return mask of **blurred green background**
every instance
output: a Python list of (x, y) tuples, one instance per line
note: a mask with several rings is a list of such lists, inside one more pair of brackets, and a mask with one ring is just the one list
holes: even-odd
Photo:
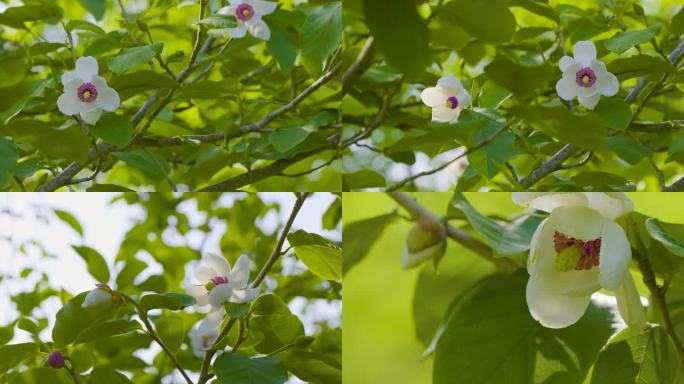
[[(403, 271), (400, 264), (400, 254), (411, 223), (400, 219), (387, 227), (365, 258), (344, 274), (343, 323), (343, 381), (351, 383), (430, 383), (432, 375), (432, 357), (422, 358), (426, 343), (417, 336), (413, 312), (414, 291), (423, 267)], [(630, 193), (636, 211), (669, 222), (684, 223), (684, 194), (672, 193)], [(379, 193), (343, 193), (343, 225), (387, 213), (398, 207), (387, 194)], [(453, 241), (449, 241), (447, 252), (440, 268), (448, 269), (458, 259), (461, 280), (474, 279), (493, 270), (489, 263), (469, 251), (465, 250)], [(511, 202), (511, 193), (489, 193), (465, 193), (473, 206), (485, 214), (509, 217), (524, 210)], [(457, 286), (448, 283), (437, 286), (432, 294), (420, 296), (430, 297), (430, 302), (418, 303), (422, 309), (419, 321), (437, 324), (441, 321), (439, 311), (450, 303), (444, 301), (450, 291), (461, 289), (468, 281), (463, 281)], [(425, 193), (410, 194), (421, 204), (439, 216), (445, 215), (451, 193)], [(639, 283), (640, 276), (634, 276)]]

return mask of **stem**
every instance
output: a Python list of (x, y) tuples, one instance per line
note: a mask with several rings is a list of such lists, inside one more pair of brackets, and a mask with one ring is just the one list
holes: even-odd
[[(504, 271), (509, 272), (513, 272), (519, 268), (518, 264), (507, 258), (501, 258), (495, 257), (491, 248), (484, 243), (472, 237), (460, 229), (450, 225), (445, 224), (448, 237), (474, 252)], [(433, 213), (421, 206), (414, 200), (406, 194), (399, 192), (388, 192), (388, 195), (411, 214), (412, 219), (416, 221), (423, 218), (431, 219), (436, 221), (440, 221)]]

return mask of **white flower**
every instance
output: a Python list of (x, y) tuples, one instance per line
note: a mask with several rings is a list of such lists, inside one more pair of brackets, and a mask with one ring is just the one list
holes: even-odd
[(574, 59), (568, 56), (563, 56), (558, 64), (562, 72), (562, 77), (556, 84), (556, 89), (559, 96), (565, 100), (571, 100), (577, 97), (581, 105), (588, 109), (593, 110), (599, 101), (600, 95), (609, 96), (615, 95), (619, 90), (619, 82), (615, 75), (607, 71), (606, 67), (604, 63), (596, 59), (596, 47), (591, 41), (578, 41), (574, 47)]
[(197, 300), (197, 306), (201, 308), (211, 304), (212, 310), (222, 309), (225, 302), (240, 303), (248, 302), (254, 299), (259, 295), (259, 288), (248, 288), (251, 261), (246, 255), (242, 255), (235, 264), (231, 271), (231, 265), (224, 257), (213, 254), (207, 254), (193, 272), (199, 284), (192, 284), (187, 287), (187, 292)]
[(639, 328), (645, 327), (644, 311), (630, 273), (631, 248), (625, 231), (612, 220), (633, 210), (632, 202), (624, 194), (614, 193), (513, 193), (513, 201), (521, 205), (549, 212), (550, 216), (540, 224), (532, 239), (527, 265), (530, 276), (526, 292), (528, 306), (532, 317), (548, 328), (562, 328), (574, 324), (585, 312), (590, 302), (592, 294), (602, 288), (615, 292), (621, 314), (628, 325)]
[(86, 123), (91, 125), (95, 125), (104, 111), (112, 111), (118, 108), (120, 104), (120, 99), (118, 93), (113, 89), (107, 86), (106, 80), (102, 77), (98, 76), (98, 64), (94, 57), (82, 57), (77, 60), (74, 71), (67, 72), (62, 75), (61, 80), (64, 87), (64, 93), (59, 97), (57, 102), (58, 108), (61, 112), (69, 116), (79, 114), (82, 120)]
[(209, 349), (214, 343), (218, 337), (220, 325), (223, 318), (224, 312), (223, 310), (218, 310), (208, 314), (208, 315), (191, 330), (190, 335), (191, 343), (194, 354), (199, 357), (202, 357), (205, 351)]
[(436, 87), (429, 87), (423, 90), (421, 94), (421, 99), (423, 103), (432, 109), (432, 121), (453, 123), (457, 121), (460, 111), (469, 106), (471, 101), (471, 97), (456, 77), (452, 75), (447, 75), (438, 80)]
[(115, 304), (122, 305), (123, 301), (122, 297), (117, 293), (113, 292), (111, 288), (106, 284), (96, 284), (96, 288), (92, 290), (88, 293), (81, 306), (81, 308), (88, 310), (101, 310), (106, 309)]
[(235, 15), (238, 25), (234, 28), (228, 28), (220, 30), (225, 34), (229, 34), (232, 38), (240, 38), (244, 37), (247, 31), (253, 36), (263, 40), (270, 40), (270, 30), (267, 24), (262, 20), (262, 16), (270, 14), (276, 9), (278, 3), (260, 0), (229, 0), (230, 5), (219, 10), (217, 14), (228, 15)]

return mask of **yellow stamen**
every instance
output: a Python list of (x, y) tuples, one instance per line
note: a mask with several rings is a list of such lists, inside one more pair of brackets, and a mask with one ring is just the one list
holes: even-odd
[(250, 15), (250, 11), (247, 9), (243, 9), (242, 12), (242, 16), (246, 17)]
[(92, 95), (90, 91), (85, 91), (83, 94), (83, 98), (87, 100), (89, 100), (90, 99)]
[(585, 84), (588, 84), (590, 81), (590, 77), (588, 75), (584, 75), (582, 78), (582, 82)]

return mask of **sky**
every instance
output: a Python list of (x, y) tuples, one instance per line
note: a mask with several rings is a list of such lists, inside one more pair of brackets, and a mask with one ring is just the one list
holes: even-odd
[[(136, 219), (140, 219), (144, 213), (143, 209), (121, 202), (109, 203), (118, 194), (106, 193), (4, 193), (0, 195), (0, 275), (5, 277), (0, 283), (0, 326), (7, 325), (19, 315), (11, 301), (12, 295), (31, 289), (42, 273), (46, 273), (52, 287), (58, 290), (62, 288), (72, 293), (78, 293), (92, 289), (95, 282), (86, 269), (85, 263), (71, 248), (72, 244), (89, 246), (98, 250), (111, 266), (126, 232)], [(326, 231), (321, 228), (321, 216), (335, 197), (331, 194), (317, 193), (307, 199), (293, 225), (293, 230), (300, 229), (317, 233), (334, 240), (342, 240), (339, 231)], [(304, 299), (290, 302), (291, 310), (302, 318), (308, 335), (314, 331), (314, 322), (324, 320), (333, 326), (339, 326), (341, 322), (341, 304), (318, 300), (307, 306)], [(282, 208), (278, 214), (272, 211), (256, 224), (269, 233), (287, 219), (295, 200), (293, 193), (261, 193), (263, 202), (281, 202)], [(52, 320), (49, 328), (41, 333), (42, 340), (49, 340), (56, 312), (62, 307), (58, 298), (50, 298), (35, 313)], [(70, 227), (56, 218), (53, 212), (55, 208), (65, 210), (79, 219), (84, 230), (83, 239)], [(210, 252), (220, 252), (219, 243), (226, 225), (215, 225), (202, 249), (203, 253)], [(43, 258), (38, 247), (27, 245), (27, 255), (21, 254), (7, 242), (5, 238), (12, 238), (15, 244), (39, 240), (55, 258)], [(190, 233), (185, 239), (169, 231), (163, 240), (171, 245), (187, 242), (192, 246), (200, 244), (203, 236), (199, 233)], [(191, 223), (203, 222), (203, 217), (195, 209), (194, 204), (183, 203), (178, 208), (188, 215)], [(161, 272), (161, 266), (151, 259), (142, 257), (151, 267), (139, 280), (144, 280), (147, 275)], [(223, 194), (220, 202), (228, 208), (239, 194)], [(29, 339), (25, 332), (17, 329), (14, 342), (21, 342)], [(149, 361), (159, 349), (153, 348), (139, 357)], [(20, 278), (20, 272), (26, 268), (34, 270), (27, 278)], [(304, 267), (297, 261), (297, 265), (286, 265), (286, 270), (296, 270)], [(189, 273), (194, 263), (185, 267)], [(41, 215), (51, 220), (40, 220)], [(289, 383), (300, 383), (295, 379)]]

